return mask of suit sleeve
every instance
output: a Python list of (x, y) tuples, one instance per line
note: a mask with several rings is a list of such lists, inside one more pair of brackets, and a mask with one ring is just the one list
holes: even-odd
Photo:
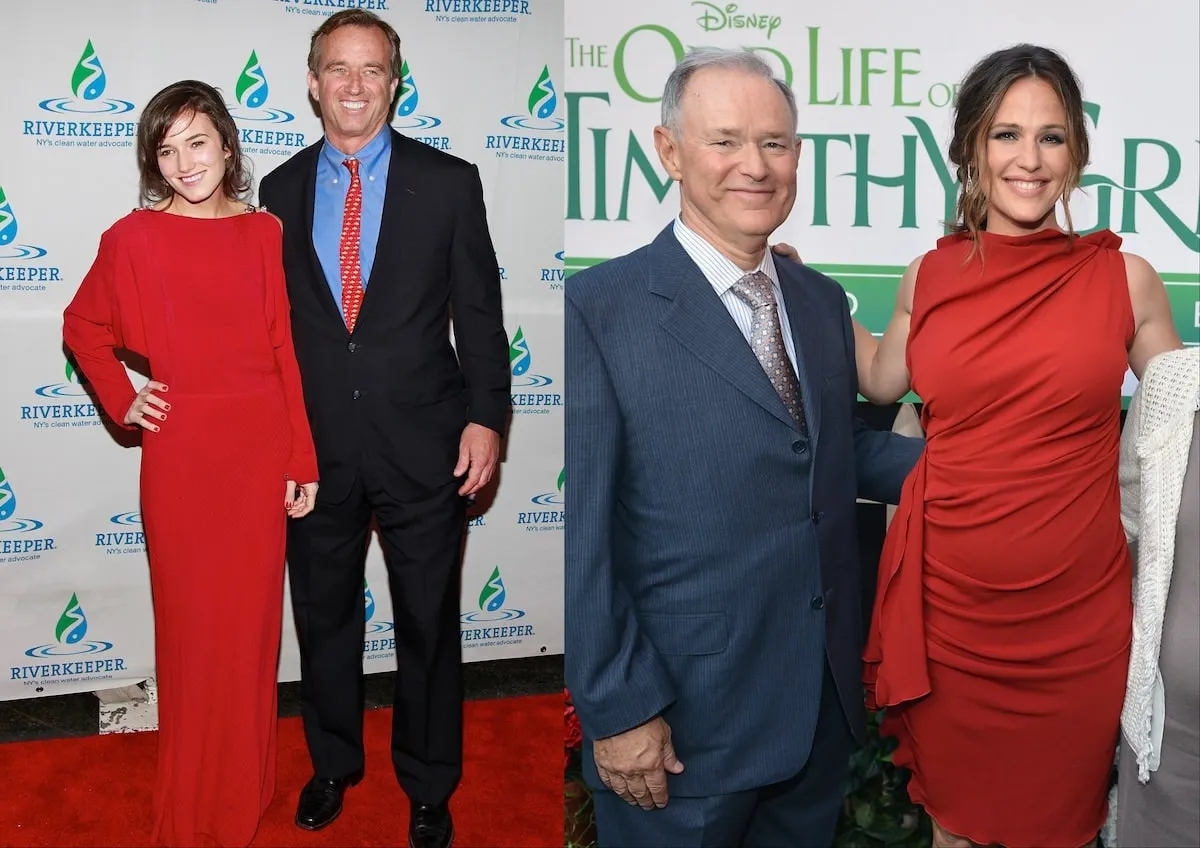
[(293, 344), (290, 319), (290, 305), (287, 294), (282, 257), (282, 238), (281, 231), (274, 220), (269, 220), (269, 231), (265, 260), (269, 328), (276, 362), (282, 377), (285, 400), (291, 433), (291, 452), (285, 473), (287, 478), (301, 484), (318, 481), (318, 473), (314, 445), (304, 400), (301, 378)]
[(565, 301), (565, 463), (568, 519), (565, 544), (565, 679), (584, 728), (591, 738), (604, 738), (637, 727), (661, 713), (676, 700), (669, 678), (652, 644), (642, 635), (629, 595), (620, 581), (614, 558), (612, 534), (619, 481), (623, 428), (615, 391), (600, 348), (574, 303)]
[[(924, 448), (924, 439), (903, 436), (889, 431), (879, 431), (868, 427), (855, 411), (852, 415), (855, 454), (857, 491), (859, 497), (887, 504), (898, 504), (904, 482)], [(851, 376), (851, 390), (848, 401), (856, 410), (858, 401), (858, 386), (852, 326), (848, 309), (842, 309), (841, 313), (848, 366)]]
[(63, 338), (107, 415), (120, 427), (127, 430), (137, 430), (137, 426), (124, 423), (124, 419), (137, 394), (124, 367), (115, 355), (115, 349), (121, 346), (120, 318), (117, 306), (116, 291), (119, 278), (132, 273), (127, 257), (117, 243), (117, 238), (110, 230), (102, 236), (97, 256), (71, 302), (63, 313)]
[(483, 191), (477, 167), (470, 166), (465, 195), (458, 208), (451, 250), (451, 304), (456, 352), (467, 384), (468, 421), (482, 425), (503, 435), (508, 418), (510, 382), (507, 336), (504, 327), (499, 269), (487, 222)]

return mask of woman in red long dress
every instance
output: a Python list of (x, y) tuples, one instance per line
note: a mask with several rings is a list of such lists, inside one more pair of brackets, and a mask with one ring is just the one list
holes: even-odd
[[(1180, 346), (1161, 279), (1143, 259), (1120, 252), (1121, 239), (1107, 230), (1080, 237), (1071, 232), (1068, 201), (1089, 155), (1079, 83), (1062, 58), (1048, 49), (1021, 45), (989, 55), (969, 73), (959, 90), (950, 158), (959, 168), (958, 230), (910, 266), (902, 279), (895, 312), (880, 343), (856, 327), (861, 391), (874, 402), (893, 402), (911, 388), (922, 398), (926, 451), (907, 481), (884, 547), (864, 670), (870, 706), (886, 708), (884, 731), (900, 740), (893, 761), (911, 770), (910, 796), (934, 818), (934, 846), (990, 845), (1069, 848), (1092, 844), (1105, 818), (1107, 788), (1117, 740), (1131, 635), (1131, 563), (1120, 521), (1118, 471), (1121, 390), (1127, 364), (1138, 376), (1152, 355)], [(1067, 210), (1067, 231), (1056, 222), (1057, 201)]]
[[(292, 344), (277, 219), (240, 201), (249, 188), (233, 122), (214, 88), (189, 80), (164, 89), (146, 107), (137, 130), (143, 199), (151, 204), (118, 220), (101, 238), (98, 256), (64, 315), (64, 338), (109, 417), (128, 429), (144, 428), (140, 486), (154, 606), (157, 681), (159, 685), (159, 749), (151, 840), (162, 845), (249, 845), (274, 791), (277, 708), (276, 675), (281, 626), (287, 516), (299, 519), (313, 508), (318, 473)], [(113, 349), (126, 349), (147, 358), (154, 378), (136, 392)]]

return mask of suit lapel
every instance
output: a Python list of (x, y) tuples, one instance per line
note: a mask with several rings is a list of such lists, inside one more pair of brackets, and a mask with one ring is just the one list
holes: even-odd
[(813, 312), (800, 275), (785, 260), (775, 262), (790, 327), (786, 329), (791, 333), (797, 361), (797, 370), (809, 435), (815, 445), (819, 436), (821, 417), (820, 390), (824, 372), (823, 349), (820, 321), (806, 320)]
[(307, 249), (307, 258), (310, 270), (309, 278), (314, 288), (314, 293), (327, 314), (344, 328), (345, 324), (338, 306), (335, 302), (314, 245), (312, 237), (315, 209), (316, 179), (320, 152), (323, 147), (323, 143), (315, 148), (316, 153), (311, 164), (303, 169), (304, 180), (301, 186), (302, 197), (300, 205), (303, 210), (303, 243)]
[(679, 243), (669, 225), (654, 241), (650, 291), (672, 300), (672, 305), (660, 322), (661, 326), (695, 356), (763, 408), (792, 428), (796, 425), (728, 311), (707, 280)]

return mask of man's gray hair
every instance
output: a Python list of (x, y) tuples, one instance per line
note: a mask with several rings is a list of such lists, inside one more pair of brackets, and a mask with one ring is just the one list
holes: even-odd
[(770, 80), (776, 84), (785, 99), (792, 118), (792, 133), (798, 128), (798, 109), (793, 91), (784, 81), (776, 77), (770, 65), (751, 51), (716, 48), (697, 48), (688, 52), (676, 66), (667, 79), (661, 103), (661, 123), (670, 130), (673, 135), (678, 136), (680, 128), (680, 112), (682, 99), (688, 80), (698, 70), (712, 67), (741, 70)]

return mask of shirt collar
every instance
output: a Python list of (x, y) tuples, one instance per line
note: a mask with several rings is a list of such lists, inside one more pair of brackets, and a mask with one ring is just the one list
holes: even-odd
[(325, 137), (320, 156), (333, 167), (336, 174), (345, 170), (342, 164), (345, 159), (354, 158), (359, 160), (359, 175), (364, 179), (377, 174), (382, 164), (386, 161), (391, 149), (391, 130), (386, 124), (362, 149), (352, 156), (342, 153)]
[[(674, 222), (674, 234), (689, 255), (694, 260), (719, 296), (724, 296), (730, 288), (748, 273), (739, 267), (677, 217)], [(768, 276), (777, 290), (779, 289), (779, 279), (770, 249), (768, 247), (754, 272), (761, 272)]]

